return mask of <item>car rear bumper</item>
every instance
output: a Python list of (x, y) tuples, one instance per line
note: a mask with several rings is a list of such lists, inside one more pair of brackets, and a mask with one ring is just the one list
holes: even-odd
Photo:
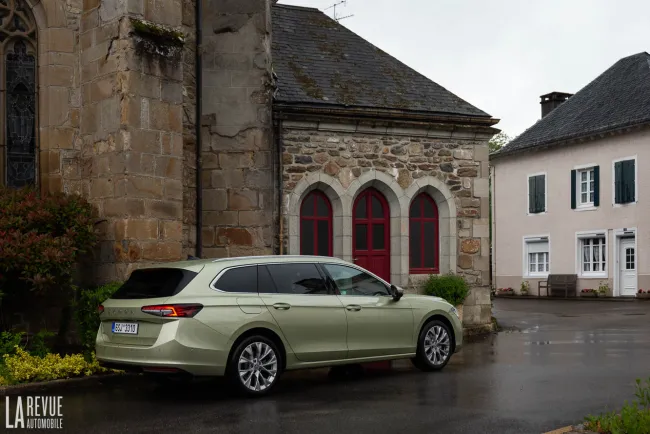
[(224, 375), (227, 363), (228, 353), (226, 338), (195, 320), (181, 320), (166, 324), (154, 344), (150, 346), (130, 345), (111, 343), (109, 337), (99, 330), (96, 341), (96, 356), (100, 364), (113, 368), (142, 372), (150, 372), (188, 373), (195, 376), (219, 376)]

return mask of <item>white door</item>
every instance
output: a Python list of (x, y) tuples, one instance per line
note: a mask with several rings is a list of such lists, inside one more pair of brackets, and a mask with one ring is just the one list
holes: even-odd
[(620, 295), (625, 296), (634, 296), (637, 291), (637, 282), (636, 259), (635, 242), (635, 238), (625, 238), (620, 240), (619, 263), (619, 275)]

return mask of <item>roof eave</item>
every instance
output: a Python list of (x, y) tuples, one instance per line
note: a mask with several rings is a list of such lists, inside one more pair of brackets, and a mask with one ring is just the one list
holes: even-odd
[(490, 163), (508, 157), (515, 157), (523, 154), (527, 154), (555, 148), (560, 146), (586, 142), (588, 141), (621, 135), (636, 131), (645, 128), (650, 127), (650, 119), (627, 125), (622, 125), (604, 130), (567, 138), (560, 140), (550, 141), (546, 143), (542, 142), (533, 146), (521, 149), (517, 149), (510, 151), (493, 153), (489, 155)]
[(445, 113), (429, 112), (372, 107), (327, 105), (281, 102), (276, 101), (274, 104), (274, 110), (280, 113), (293, 114), (291, 113), (299, 114), (320, 115), (344, 117), (365, 118), (378, 120), (399, 121), (410, 121), (444, 123), (473, 125), (490, 127), (497, 124), (500, 120), (493, 118), (489, 115), (479, 116), (475, 116)]

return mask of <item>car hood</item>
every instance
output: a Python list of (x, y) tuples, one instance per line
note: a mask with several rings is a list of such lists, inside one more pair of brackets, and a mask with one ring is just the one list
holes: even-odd
[(408, 300), (414, 307), (417, 305), (426, 305), (438, 303), (442, 303), (451, 306), (447, 301), (439, 297), (424, 295), (419, 295), (407, 294), (402, 297)]

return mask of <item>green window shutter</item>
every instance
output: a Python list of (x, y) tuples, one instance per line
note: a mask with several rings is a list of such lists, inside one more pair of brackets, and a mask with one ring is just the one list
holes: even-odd
[(625, 161), (624, 172), (625, 185), (626, 193), (626, 203), (630, 203), (635, 201), (635, 160), (629, 160)]
[(529, 177), (528, 179), (529, 187), (528, 185), (529, 193), (528, 197), (529, 207), (529, 213), (532, 213), (531, 214), (536, 212), (535, 201), (536, 196), (535, 191), (535, 177)]
[(615, 203), (618, 204), (623, 203), (622, 191), (623, 181), (623, 162), (616, 162), (614, 166), (615, 186), (614, 184), (615, 196)]
[(577, 191), (577, 171), (572, 169), (571, 174), (571, 209), (576, 209), (576, 205), (577, 197), (576, 199)]
[(536, 179), (536, 212), (546, 212), (545, 205), (545, 175), (540, 175), (535, 177)]
[(597, 207), (600, 205), (600, 175), (599, 166), (595, 166), (593, 169), (594, 173), (593, 177), (594, 181), (594, 206)]

